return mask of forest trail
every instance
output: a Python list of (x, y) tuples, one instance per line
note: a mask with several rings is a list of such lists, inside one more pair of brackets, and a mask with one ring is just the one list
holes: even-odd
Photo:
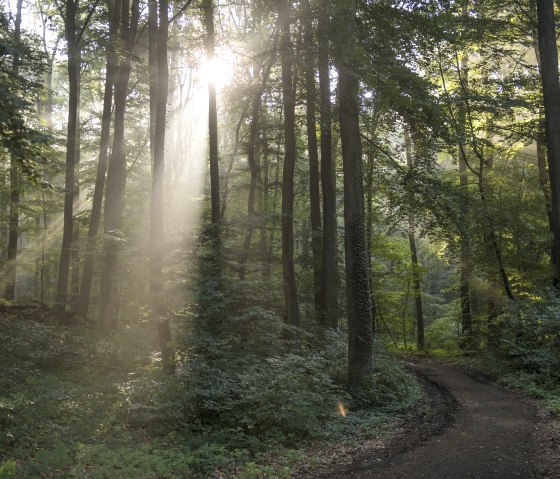
[(456, 367), (421, 361), (412, 366), (419, 376), (424, 377), (431, 386), (430, 405), (435, 411), (428, 424), (422, 425), (396, 438), (388, 449), (372, 456), (357, 458), (347, 469), (328, 476), (332, 478), (422, 479), (473, 479), (560, 478), (560, 472), (548, 468), (540, 455), (542, 449), (544, 421), (534, 403), (515, 392), (507, 390), (480, 377), (470, 375)]

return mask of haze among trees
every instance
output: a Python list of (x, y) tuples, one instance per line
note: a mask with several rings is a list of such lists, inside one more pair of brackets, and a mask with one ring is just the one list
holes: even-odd
[(410, 355), (437, 355), (491, 370), (505, 381), (545, 399), (558, 411), (560, 398), (560, 86), (558, 70), (558, 8), (553, 1), (236, 0), (3, 0), (0, 4), (0, 288), (0, 431), (0, 477), (289, 477), (305, 461), (295, 453), (302, 444), (336, 444), (369, 439), (423, 405), (423, 389), (397, 358)]

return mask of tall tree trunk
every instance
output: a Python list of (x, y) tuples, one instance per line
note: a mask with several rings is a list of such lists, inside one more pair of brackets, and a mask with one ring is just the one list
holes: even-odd
[[(20, 171), (19, 162), (16, 154), (11, 153), (10, 158), (10, 204), (9, 215), (8, 238), (7, 259), (5, 281), (4, 297), (9, 300), (15, 299), (15, 295), (17, 268), (16, 262), (17, 258), (19, 231), (19, 214), (20, 192)], [(22, 8), (23, 0), (18, 0), (16, 6), (16, 15), (14, 29), (14, 34), (16, 43), (20, 40), (22, 15)], [(20, 60), (19, 56), (16, 52), (13, 57), (12, 69), (15, 77), (19, 75), (19, 66)]]
[[(546, 123), (542, 106), (539, 110), (539, 129), (536, 142), (537, 158), (537, 163), (539, 175), (539, 183), (544, 198), (550, 232), (554, 238), (553, 216), (549, 174), (547, 169), (546, 146)], [(539, 46), (539, 40), (538, 29), (534, 25), (533, 32), (533, 47), (539, 72), (542, 70)], [(556, 250), (554, 243), (551, 246), (551, 262), (553, 267), (558, 264), (558, 259), (555, 258)], [(536, 13), (536, 0), (530, 0), (529, 4), (532, 13)]]
[[(472, 318), (470, 294), (470, 241), (466, 224), (468, 216), (468, 178), (466, 158), (466, 113), (465, 108), (461, 105), (459, 110), (458, 121), (458, 134), (459, 138), (458, 153), (458, 158), (460, 189), (462, 195), (464, 195), (464, 199), (461, 203), (460, 214), (461, 222), (463, 226), (463, 230), (460, 235), (460, 262), (459, 266), (460, 282), (459, 288), (461, 311), (461, 336), (465, 339), (460, 343), (465, 345), (464, 340), (468, 341), (472, 334)], [(460, 77), (463, 92), (468, 92), (468, 58), (466, 53), (463, 53), (460, 66)], [(462, 10), (462, 14), (465, 18), (468, 13), (468, 0), (463, 5)]]
[(66, 151), (64, 208), (63, 235), (57, 285), (57, 303), (65, 308), (67, 299), (73, 230), (73, 212), (75, 177), (75, 168), (77, 143), (80, 69), (79, 58), (79, 44), (76, 19), (77, 15), (78, 0), (66, 0), (64, 18), (68, 55), (69, 99)]
[(543, 91), (546, 131), (546, 137), (548, 149), (549, 171), (549, 176), (551, 188), (551, 204), (553, 237), (554, 285), (558, 287), (560, 280), (560, 142), (560, 85), (558, 73), (558, 55), (556, 39), (554, 11), (554, 0), (539, 0), (537, 4), (539, 49), (541, 64), (541, 76)]
[[(210, 172), (211, 194), (211, 217), (214, 224), (218, 223), (220, 219), (220, 200), (219, 177), (218, 135), (217, 108), (217, 102), (216, 87), (213, 79), (209, 78), (208, 82), (209, 102), (209, 152)], [(207, 61), (209, 65), (215, 63), (215, 45), (214, 22), (214, 7), (213, 0), (204, 0), (203, 6), (204, 12), (204, 20), (206, 31), (206, 45)]]
[(91, 213), (86, 244), (77, 314), (82, 317), (87, 317), (88, 313), (95, 258), (96, 242), (100, 222), (105, 184), (110, 136), (110, 127), (112, 112), (113, 88), (118, 60), (114, 44), (117, 40), (119, 22), (120, 20), (121, 0), (110, 0), (109, 44), (107, 48), (106, 61), (106, 73), (104, 89), (103, 106), (101, 122), (100, 145)]
[(121, 34), (122, 56), (115, 75), (114, 98), (115, 113), (112, 155), (109, 162), (107, 174), (106, 198), (104, 212), (104, 227), (107, 238), (105, 248), (105, 259), (103, 272), (101, 280), (101, 304), (99, 312), (99, 322), (100, 328), (106, 331), (115, 326), (115, 275), (120, 249), (120, 241), (125, 183), (126, 179), (126, 161), (124, 149), (125, 117), (126, 102), (131, 65), (130, 57), (133, 50), (139, 15), (138, 0), (133, 0), (131, 9), (129, 0), (123, 0), (121, 7)]
[[(408, 221), (408, 237), (411, 256), (413, 283), (415, 302), (416, 328), (417, 330), (417, 348), (420, 350), (424, 349), (425, 342), (424, 333), (424, 322), (421, 292), (421, 281), (418, 260), (414, 221), (410, 215)], [(412, 171), (413, 164), (411, 138), (408, 126), (405, 126), (404, 133), (407, 164), (409, 171)]]
[(321, 181), (323, 205), (323, 220), (321, 293), (322, 311), (320, 318), (325, 326), (336, 328), (338, 320), (337, 315), (338, 304), (337, 299), (337, 244), (336, 240), (337, 230), (336, 207), (336, 180), (332, 149), (332, 121), (329, 53), (329, 39), (330, 25), (328, 1), (323, 1), (321, 5), (318, 28), (318, 61), (320, 100), (320, 137), (321, 167)]
[(320, 199), (319, 162), (316, 126), (316, 94), (314, 42), (312, 26), (312, 11), (309, 0), (302, 1), (303, 12), (305, 73), (306, 107), (306, 119), (308, 147), (310, 202), (311, 242), (314, 285), (314, 299), (316, 316), (320, 324), (325, 323), (321, 317), (323, 313), (321, 290), (322, 275), (321, 271), (322, 251), (322, 231)]
[[(167, 46), (169, 33), (168, 0), (159, 0), (159, 22), (157, 34), (157, 79), (155, 117), (151, 116), (150, 120), (155, 120), (155, 125), (153, 129), (153, 165), (152, 188), (150, 212), (150, 287), (153, 295), (152, 302), (152, 307), (155, 313), (159, 317), (158, 326), (158, 332), (164, 370), (170, 373), (174, 372), (174, 357), (171, 343), (172, 339), (170, 325), (166, 317), (166, 308), (161, 293), (164, 289), (162, 272), (163, 262), (163, 191), (165, 168), (165, 148), (166, 126), (169, 75)], [(156, 40), (151, 35), (150, 43)]]
[(357, 61), (356, 29), (355, 18), (356, 6), (354, 1), (338, 0), (338, 14), (341, 25), (341, 42), (336, 60), (339, 77), (338, 93), (339, 97), (339, 113), (343, 163), (344, 183), (344, 210), (347, 312), (348, 318), (348, 386), (350, 391), (362, 389), (373, 369), (373, 337), (372, 322), (373, 316), (366, 240), (362, 161), (362, 150), (359, 119), (359, 110), (358, 79), (355, 72)]
[(293, 216), (294, 194), (294, 179), (296, 159), (295, 106), (295, 86), (293, 70), (293, 55), (290, 34), (290, 18), (291, 10), (288, 0), (277, 0), (279, 23), (281, 27), (280, 48), (280, 53), (282, 72), (283, 107), (284, 115), (284, 162), (282, 184), (282, 218), (281, 222), (282, 236), (282, 257), (284, 292), (286, 311), (286, 321), (289, 325), (300, 326), (299, 309), (295, 276), (294, 257), (294, 237)]
[(242, 253), (239, 260), (239, 276), (240, 280), (245, 280), (246, 264), (248, 258), (254, 225), (255, 207), (255, 201), (258, 183), (261, 177), (261, 167), (258, 155), (258, 143), (260, 128), (260, 112), (262, 104), (262, 99), (272, 64), (270, 63), (266, 66), (262, 66), (262, 75), (261, 84), (258, 88), (253, 99), (251, 124), (247, 155), (250, 172), (250, 181), (247, 210), (248, 214), (248, 222), (246, 235), (244, 241)]
[[(210, 185), (211, 207), (211, 219), (212, 225), (211, 238), (213, 253), (211, 269), (211, 273), (215, 280), (220, 284), (221, 280), (221, 241), (220, 222), (221, 218), (220, 197), (218, 134), (217, 97), (215, 84), (213, 79), (208, 78), (208, 94), (209, 114), (208, 121), (209, 143)], [(204, 21), (206, 32), (205, 42), (208, 65), (212, 65), (215, 61), (214, 5), (214, 0), (203, 0)]]
[[(71, 254), (71, 270), (70, 293), (70, 308), (72, 312), (76, 312), (79, 298), (80, 278), (80, 226), (78, 221), (73, 222)], [(81, 143), (80, 108), (81, 98), (81, 85), (78, 81), (78, 110), (77, 121), (76, 142), (75, 163), (74, 168), (75, 172), (74, 177), (73, 200), (73, 215), (79, 214), (80, 210), (80, 184), (79, 167), (81, 159), (80, 143)], [(81, 64), (81, 52), (79, 48), (77, 51), (78, 59), (77, 64), (79, 69)]]
[(159, 22), (157, 40), (157, 99), (155, 111), (153, 175), (150, 214), (150, 283), (151, 291), (155, 293), (163, 291), (162, 265), (163, 261), (163, 207), (162, 203), (164, 174), (165, 170), (165, 152), (166, 118), (169, 76), (167, 52), (168, 32), (168, 0), (159, 0)]

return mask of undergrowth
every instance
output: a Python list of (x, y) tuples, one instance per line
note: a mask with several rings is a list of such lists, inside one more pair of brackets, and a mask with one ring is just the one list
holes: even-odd
[[(89, 327), (45, 324), (27, 320), (0, 319), (0, 431), (0, 478), (114, 479), (235, 477), (240, 479), (292, 477), (294, 469), (314, 462), (312, 450), (386, 434), (423, 396), (415, 380), (391, 360), (379, 345), (376, 354), (376, 372), (363, 398), (352, 398), (344, 392), (346, 349), (343, 333), (331, 332), (318, 339), (316, 335), (301, 332), (298, 349), (291, 342), (278, 340), (286, 335), (284, 323), (270, 311), (252, 307), (231, 318), (227, 334), (203, 337), (207, 332), (191, 330), (197, 318), (181, 310), (174, 319), (175, 329), (192, 331), (176, 344), (178, 367), (174, 377), (162, 373), (153, 324), (142, 320), (127, 324), (111, 336), (102, 336)], [(339, 415), (342, 406), (347, 417)]]

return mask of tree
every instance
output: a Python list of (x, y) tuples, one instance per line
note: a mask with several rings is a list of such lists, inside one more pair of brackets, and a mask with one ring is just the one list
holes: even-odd
[(294, 326), (300, 326), (300, 319), (294, 263), (294, 229), (293, 224), (294, 206), (294, 180), (296, 157), (295, 110), (295, 92), (293, 66), (293, 54), (291, 40), (290, 23), (291, 9), (288, 0), (277, 0), (277, 5), (280, 28), (280, 57), (281, 61), (284, 122), (284, 160), (282, 182), (282, 218), (281, 222), (282, 236), (282, 262), (286, 319), (287, 323)]
[[(211, 240), (213, 252), (212, 265), (212, 273), (213, 279), (219, 284), (221, 281), (221, 243), (220, 222), (221, 218), (220, 199), (220, 181), (219, 162), (218, 139), (218, 120), (216, 86), (213, 79), (209, 77), (207, 82), (208, 88), (208, 123), (210, 178), (211, 220)], [(204, 0), (202, 5), (205, 30), (205, 36), (206, 58), (208, 69), (211, 70), (216, 61), (215, 54), (214, 9), (214, 4), (213, 0)]]
[(76, 154), (79, 148), (78, 139), (79, 92), (80, 70), (80, 43), (83, 32), (78, 26), (78, 12), (79, 0), (65, 0), (64, 9), (59, 7), (64, 23), (65, 38), (67, 43), (68, 55), (69, 102), (67, 125), (65, 184), (64, 217), (63, 234), (57, 286), (57, 301), (62, 307), (66, 307), (72, 247), (74, 201)]
[(554, 2), (550, 0), (537, 1), (538, 33), (539, 49), (541, 66), (540, 70), (542, 83), (548, 155), (549, 177), (551, 189), (551, 208), (553, 239), (554, 284), (558, 286), (560, 279), (560, 84), (558, 74), (558, 56), (554, 18)]
[(321, 277), (321, 290), (322, 312), (320, 318), (324, 324), (333, 327), (337, 327), (337, 290), (336, 286), (337, 270), (337, 250), (336, 179), (334, 167), (332, 148), (332, 123), (329, 48), (330, 16), (329, 0), (321, 0), (318, 24), (318, 62), (320, 101), (320, 133), (321, 181), (323, 205), (323, 225)]
[(356, 6), (355, 2), (344, 2), (340, 0), (336, 4), (340, 28), (339, 49), (336, 56), (336, 63), (339, 77), (338, 94), (339, 114), (344, 180), (344, 209), (347, 313), (348, 321), (348, 389), (358, 391), (363, 388), (373, 369), (373, 335), (372, 324), (373, 318), (372, 301), (365, 230), (365, 217), (363, 184), (362, 151), (359, 118), (359, 104), (357, 66), (357, 47), (355, 18)]
[(112, 0), (108, 2), (109, 12), (109, 36), (107, 48), (105, 77), (99, 151), (92, 207), (86, 244), (80, 291), (80, 296), (76, 313), (82, 317), (87, 317), (89, 305), (94, 268), (96, 242), (101, 216), (106, 177), (110, 138), (110, 127), (112, 114), (113, 96), (113, 90), (115, 79), (115, 74), (118, 62), (118, 57), (115, 47), (117, 40), (121, 9), (121, 0)]
[[(7, 259), (7, 267), (6, 282), (4, 294), (5, 298), (11, 300), (15, 299), (16, 275), (16, 263), (19, 233), (18, 232), (20, 192), (20, 168), (16, 154), (13, 151), (10, 156), (10, 204), (9, 221)], [(21, 40), (22, 0), (18, 0), (16, 6), (16, 14), (14, 28), (14, 40), (17, 45)], [(20, 61), (19, 54), (15, 53), (12, 59), (12, 73), (16, 79), (19, 75), (19, 65)]]
[(115, 308), (115, 276), (120, 247), (124, 191), (126, 180), (125, 133), (125, 119), (126, 103), (131, 66), (131, 56), (135, 45), (139, 14), (139, 0), (122, 0), (121, 8), (120, 45), (121, 52), (118, 65), (115, 73), (114, 98), (114, 129), (112, 150), (108, 167), (104, 219), (104, 227), (107, 237), (105, 249), (105, 257), (101, 283), (101, 305), (99, 311), (99, 327), (106, 331), (116, 326)]
[[(417, 340), (417, 348), (421, 351), (425, 345), (424, 319), (421, 292), (421, 276), (419, 268), (417, 249), (415, 234), (415, 226), (412, 216), (408, 217), (408, 238), (410, 249), (413, 281), (415, 304)], [(412, 172), (413, 166), (412, 144), (410, 136), (409, 126), (405, 124), (404, 135), (407, 164), (408, 169)]]
[(323, 307), (321, 281), (322, 275), (321, 269), (322, 255), (322, 231), (320, 201), (319, 161), (316, 125), (316, 95), (314, 42), (312, 26), (312, 10), (309, 0), (302, 2), (305, 72), (306, 116), (307, 138), (307, 146), (309, 162), (309, 192), (312, 258), (313, 268), (315, 310), (317, 317), (322, 324)]

